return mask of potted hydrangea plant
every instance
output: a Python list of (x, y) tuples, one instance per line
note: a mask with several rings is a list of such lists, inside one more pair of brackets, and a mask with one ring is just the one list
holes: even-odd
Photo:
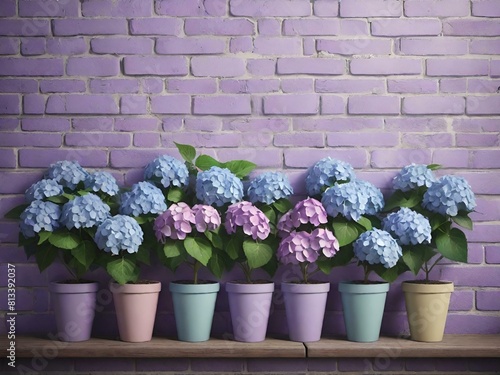
[(411, 338), (417, 341), (434, 342), (441, 341), (443, 337), (451, 294), (453, 290), (453, 282), (430, 279), (431, 271), (444, 259), (461, 262), (467, 262), (468, 250), (466, 235), (457, 226), (472, 230), (473, 224), (468, 215), (476, 208), (475, 196), (469, 184), (461, 176), (445, 175), (437, 179), (432, 170), (439, 169), (439, 165), (412, 164), (404, 167), (394, 178), (393, 185), (395, 191), (386, 204), (386, 210), (398, 210), (389, 214), (384, 220), (383, 225), (398, 241), (403, 249), (403, 260), (406, 267), (416, 275), (421, 271), (424, 276), (424, 280), (406, 281), (401, 284), (404, 292)]
[(19, 243), (24, 249), (28, 257), (34, 256), (41, 272), (55, 262), (60, 261), (66, 268), (70, 276), (67, 280), (53, 281), (49, 285), (59, 338), (64, 341), (81, 341), (88, 340), (91, 334), (98, 283), (87, 280), (83, 277), (91, 267), (95, 265), (98, 254), (98, 250), (93, 238), (98, 226), (109, 217), (114, 206), (113, 198), (118, 192), (119, 188), (113, 176), (106, 172), (98, 172), (90, 173), (80, 166), (78, 162), (63, 160), (50, 165), (43, 178), (32, 185), (24, 192), (27, 204), (17, 207), (5, 216), (20, 219), (20, 230)]

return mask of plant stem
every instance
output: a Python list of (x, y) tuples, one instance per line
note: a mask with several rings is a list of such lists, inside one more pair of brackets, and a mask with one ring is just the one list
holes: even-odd
[(249, 267), (248, 262), (241, 262), (243, 263), (239, 263), (239, 264), (242, 269), (246, 279), (246, 282), (250, 284), (252, 283), (251, 275), (252, 271), (253, 270)]
[(193, 282), (194, 284), (198, 284), (198, 271), (201, 266), (201, 263), (197, 261), (195, 261), (194, 265), (193, 263), (194, 277)]
[(308, 277), (308, 273), (307, 271), (309, 264), (309, 263), (300, 263), (300, 265), (302, 273), (304, 283), (307, 284), (309, 283)]
[(444, 257), (443, 255), (439, 256), (438, 258), (432, 265), (428, 270), (427, 277), (427, 282), (428, 280), (428, 276), (429, 274), (432, 270)]
[(368, 284), (369, 283), (368, 278), (371, 271), (370, 271), (368, 266), (367, 264), (363, 264), (364, 272), (364, 278), (363, 282), (364, 284)]

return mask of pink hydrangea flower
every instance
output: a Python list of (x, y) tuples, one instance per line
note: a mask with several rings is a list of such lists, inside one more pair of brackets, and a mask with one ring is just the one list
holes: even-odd
[(221, 218), (218, 211), (212, 206), (198, 204), (192, 207), (192, 211), (194, 215), (195, 221), (195, 227), (198, 232), (202, 233), (208, 230), (215, 230), (220, 226), (221, 222)]
[(245, 201), (241, 201), (228, 207), (226, 214), (225, 228), (228, 234), (236, 233), (238, 227), (241, 227), (243, 231), (246, 235), (250, 236), (255, 240), (259, 239), (262, 240), (266, 239), (270, 233), (270, 229), (269, 220), (262, 211), (249, 202)]
[(188, 234), (192, 232), (192, 228), (191, 224), (195, 224), (195, 216), (192, 210), (186, 203), (181, 202), (176, 204), (172, 204), (169, 208), (155, 219), (154, 226), (155, 234), (159, 242), (165, 242), (166, 238), (184, 240)]

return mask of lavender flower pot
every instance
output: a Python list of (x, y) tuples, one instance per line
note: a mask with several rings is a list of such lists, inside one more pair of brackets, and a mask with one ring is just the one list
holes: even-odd
[(235, 341), (248, 342), (260, 342), (265, 340), (267, 329), (272, 298), (274, 287), (274, 283), (246, 284), (241, 284), (234, 282), (228, 282), (226, 285), (226, 290), (228, 294), (230, 311), (234, 337)]
[(52, 303), (57, 325), (58, 336), (61, 341), (72, 342), (86, 341), (90, 339), (95, 312), (96, 298), (96, 293), (98, 289), (98, 282), (74, 283), (51, 282), (49, 288), (51, 293)]
[(312, 342), (320, 340), (326, 306), (327, 297), (330, 287), (329, 283), (308, 284), (282, 283), (281, 288), (284, 298), (290, 340), (301, 342)]

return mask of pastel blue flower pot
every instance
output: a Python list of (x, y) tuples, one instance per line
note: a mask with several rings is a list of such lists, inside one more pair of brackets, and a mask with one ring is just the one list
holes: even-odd
[(216, 282), (201, 284), (185, 284), (171, 282), (169, 288), (172, 295), (177, 332), (177, 336), (180, 341), (195, 342), (207, 341), (210, 337), (211, 330), (217, 296), (218, 292), (220, 288), (220, 284)]
[(346, 282), (340, 282), (338, 288), (341, 294), (343, 309), (345, 326), (348, 340), (358, 342), (370, 342), (377, 341), (380, 335), (380, 331), (387, 293), (389, 289), (389, 283), (365, 284)]

